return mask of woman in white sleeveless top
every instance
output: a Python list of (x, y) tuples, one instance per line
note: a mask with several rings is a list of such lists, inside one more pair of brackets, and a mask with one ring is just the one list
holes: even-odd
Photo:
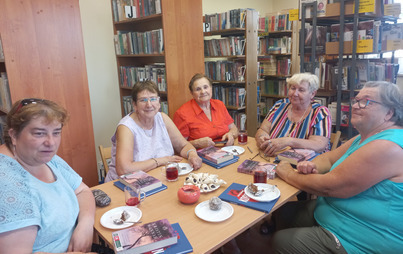
[(169, 162), (179, 162), (183, 158), (187, 158), (190, 164), (195, 170), (200, 168), (202, 164), (202, 160), (197, 154), (195, 149), (181, 134), (171, 119), (166, 114), (159, 112), (160, 106), (160, 99), (157, 85), (151, 81), (145, 81), (143, 82), (137, 82), (132, 89), (132, 96), (134, 111), (123, 118), (119, 123), (116, 131), (112, 139), (112, 161), (105, 181), (110, 181), (116, 179), (121, 175), (140, 170), (146, 172), (155, 168), (165, 165)]

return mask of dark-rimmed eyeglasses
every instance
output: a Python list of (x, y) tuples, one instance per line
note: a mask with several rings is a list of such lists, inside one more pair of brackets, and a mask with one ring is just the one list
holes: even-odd
[(18, 113), (21, 108), (27, 105), (32, 104), (40, 103), (44, 101), (43, 99), (31, 98), (27, 98), (29, 99), (25, 99), (21, 100), (21, 101), (17, 108), (15, 112)]
[(374, 100), (368, 99), (366, 98), (362, 99), (352, 98), (350, 102), (351, 106), (352, 106), (357, 103), (359, 108), (362, 109), (366, 108), (370, 103), (376, 103), (382, 105), (382, 103)]

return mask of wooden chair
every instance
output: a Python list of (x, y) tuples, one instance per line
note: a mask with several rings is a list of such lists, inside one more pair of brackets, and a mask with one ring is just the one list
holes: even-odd
[(111, 151), (112, 147), (107, 147), (105, 148), (101, 145), (99, 145), (99, 149), (102, 160), (104, 167), (105, 170), (105, 174), (107, 174), (109, 170), (107, 159), (109, 159), (113, 156), (111, 156)]
[(330, 137), (331, 147), (331, 151), (335, 150), (338, 147), (339, 139), (340, 141), (341, 131), (337, 131), (336, 133), (331, 133), (331, 139)]

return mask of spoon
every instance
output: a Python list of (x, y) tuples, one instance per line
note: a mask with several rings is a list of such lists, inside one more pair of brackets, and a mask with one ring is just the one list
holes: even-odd
[(125, 223), (133, 223), (135, 224), (143, 222), (141, 221), (136, 221), (138, 222), (130, 221), (125, 221), (119, 218), (120, 219), (115, 219), (114, 218), (113, 223), (117, 225), (121, 225)]

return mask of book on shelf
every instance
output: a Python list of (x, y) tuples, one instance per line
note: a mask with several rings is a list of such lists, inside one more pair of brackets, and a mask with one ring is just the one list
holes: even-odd
[(216, 164), (220, 164), (230, 160), (233, 159), (234, 155), (219, 148), (214, 146), (210, 146), (202, 149), (197, 150), (197, 152), (200, 157), (210, 161)]
[(155, 14), (161, 13), (161, 0), (112, 0), (112, 10), (114, 21), (117, 22), (125, 20), (132, 18), (138, 18)]
[[(327, 0), (299, 0), (300, 20), (301, 18), (302, 14), (302, 4), (305, 3), (310, 3), (316, 1), (317, 3), (317, 15), (318, 17), (325, 16), (326, 14)], [(313, 12), (312, 7), (307, 7), (306, 10), (305, 18), (312, 18), (312, 14)]]
[(177, 234), (175, 233), (173, 228), (167, 219), (164, 219), (152, 222), (141, 225), (133, 226), (128, 228), (113, 232), (112, 235), (113, 243), (115, 252), (119, 254), (143, 253), (171, 245), (176, 244), (178, 241)]
[(279, 196), (277, 199), (267, 202), (260, 202), (255, 200), (251, 198), (246, 195), (244, 190), (246, 186), (238, 183), (232, 183), (223, 193), (219, 195), (219, 198), (225, 201), (235, 204), (253, 209), (267, 213), (269, 213), (279, 198)]
[(158, 179), (154, 177), (143, 171), (138, 171), (120, 176), (119, 181), (126, 185), (130, 185), (134, 183), (138, 184), (141, 187), (142, 191), (147, 192), (154, 189), (158, 188), (162, 186), (162, 182)]
[(277, 158), (282, 161), (287, 161), (295, 165), (302, 161), (312, 160), (314, 158), (319, 154), (314, 151), (315, 150), (307, 149), (296, 148), (294, 149), (290, 149), (282, 152), (277, 155)]
[(267, 172), (270, 172), (275, 171), (276, 165), (277, 164), (271, 164), (273, 163), (255, 161), (247, 159), (238, 166), (237, 171), (241, 173), (249, 174), (253, 174), (255, 170), (263, 170)]
[[(325, 53), (326, 48), (326, 44), (327, 32), (328, 28), (325, 26), (317, 26), (316, 29), (316, 53)], [(312, 46), (313, 26), (306, 22), (304, 32), (305, 30), (305, 36), (304, 47), (305, 53), (312, 53)]]
[(174, 244), (167, 247), (157, 249), (146, 253), (147, 254), (182, 254), (189, 253), (193, 251), (193, 248), (182, 229), (179, 224), (180, 223), (176, 223), (172, 224), (174, 231), (177, 235), (178, 240), (177, 244)]

